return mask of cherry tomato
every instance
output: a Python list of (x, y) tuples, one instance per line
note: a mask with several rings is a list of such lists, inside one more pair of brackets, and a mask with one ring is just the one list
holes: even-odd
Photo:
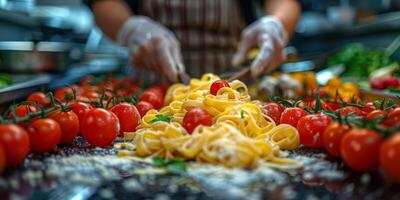
[(313, 114), (302, 117), (298, 122), (297, 127), (299, 134), (301, 143), (305, 146), (307, 147), (314, 148), (319, 148), (323, 147), (322, 135), (327, 127), (332, 121), (331, 117), (328, 116), (324, 114)]
[(286, 108), (283, 104), (278, 104), (280, 112), (282, 113)]
[(107, 82), (103, 82), (97, 85), (99, 86), (99, 87), (103, 89), (103, 91), (112, 91), (116, 88), (114, 88), (114, 84), (113, 81), (105, 81)]
[(373, 103), (374, 102), (368, 102), (363, 104), (364, 108), (360, 108), (363, 112), (367, 113), (367, 114), (375, 110), (376, 109)]
[(163, 86), (159, 85), (154, 85), (145, 90), (148, 91), (155, 91), (161, 94), (161, 96), (164, 96), (166, 91)]
[(399, 163), (400, 157), (400, 132), (398, 132), (382, 143), (382, 145), (380, 149), (380, 164), (382, 167), (386, 175), (388, 175), (392, 180), (396, 182), (400, 182), (400, 161)]
[(42, 118), (44, 119), (39, 119), (32, 122), (27, 128), (27, 130), (29, 134), (31, 146), (31, 150), (34, 152), (41, 153), (48, 152), (52, 150), (60, 143), (62, 135), (62, 131), (60, 125), (55, 120), (48, 118)]
[(273, 119), (276, 124), (279, 124), (280, 122), (281, 115), (284, 110), (284, 107), (282, 105), (275, 103), (267, 103), (263, 105), (263, 110), (264, 108), (265, 114), (266, 114)]
[(115, 93), (117, 97), (121, 98), (131, 96), (131, 93), (127, 92), (129, 91), (118, 89), (120, 90), (116, 90)]
[(120, 128), (119, 122), (117, 116), (113, 113), (104, 109), (100, 108), (96, 108), (89, 111), (84, 117), (81, 126), (81, 131), (84, 137), (91, 145), (95, 146), (104, 147), (111, 144), (118, 135)]
[(336, 157), (340, 157), (340, 144), (341, 140), (345, 134), (346, 132), (350, 130), (350, 128), (348, 125), (337, 123), (331, 123), (325, 130), (322, 136), (324, 146), (327, 152), (331, 155)]
[(348, 106), (341, 108), (336, 111), (342, 115), (340, 116), (346, 116), (350, 115), (357, 116), (365, 116), (365, 113), (358, 108), (359, 107), (351, 106)]
[(54, 92), (54, 96), (60, 100), (62, 101), (69, 102), (73, 100), (73, 91), (71, 87), (62, 87), (58, 89)]
[(218, 90), (223, 87), (230, 87), (229, 83), (227, 81), (223, 80), (216, 80), (218, 81), (214, 81), (210, 87), (210, 94), (215, 95), (217, 95)]
[(146, 88), (145, 92), (150, 92), (154, 93), (158, 96), (162, 98), (163, 96), (164, 98), (164, 91), (160, 89), (162, 88), (151, 87), (147, 89)]
[(29, 113), (33, 113), (38, 111), (38, 110), (35, 106), (31, 105), (20, 105), (15, 108), (15, 110), (16, 116), (20, 118), (26, 117)]
[(382, 141), (381, 137), (374, 130), (366, 129), (354, 128), (347, 132), (343, 137), (340, 145), (340, 149), (341, 155), (346, 164), (356, 171), (365, 172), (372, 171), (376, 169), (378, 165), (378, 161), (379, 151)]
[(328, 105), (327, 106), (332, 110), (330, 111), (335, 111), (343, 107), (341, 106), (343, 105), (338, 104), (340, 103), (334, 102), (330, 102), (326, 104)]
[(125, 94), (125, 96), (131, 96), (135, 95), (136, 91), (137, 93), (138, 87), (135, 85), (131, 84), (131, 85), (125, 88), (126, 89), (119, 90)]
[(158, 83), (160, 84), (156, 84), (151, 87), (153, 87), (160, 88), (163, 92), (164, 90), (164, 94), (166, 92), (169, 87), (169, 84), (167, 83)]
[(382, 120), (386, 118), (387, 114), (387, 112), (382, 110), (375, 110), (367, 114), (366, 119), (371, 121), (374, 120), (380, 119)]
[(139, 101), (138, 103), (137, 101), (136, 107), (139, 112), (142, 118), (149, 110), (153, 109), (153, 108), (152, 104), (149, 103), (145, 101)]
[(145, 101), (149, 103), (153, 106), (154, 109), (160, 109), (162, 107), (163, 103), (163, 96), (159, 93), (155, 91), (149, 90), (143, 93), (140, 98), (141, 101)]
[(79, 130), (79, 119), (77, 115), (72, 111), (56, 111), (52, 113), (48, 116), (56, 121), (57, 121), (60, 126), (62, 134), (61, 141), (61, 143), (71, 143), (78, 134)]
[(72, 104), (71, 103), (70, 107), (75, 114), (76, 114), (79, 119), (79, 124), (81, 124), (84, 116), (86, 113), (93, 109), (93, 107), (89, 104), (81, 102), (76, 102)]
[(100, 98), (100, 94), (94, 89), (91, 89), (87, 87), (86, 87), (83, 89), (83, 93), (80, 95), (87, 98), (90, 100), (96, 100)]
[[(28, 114), (37, 112), (38, 110), (35, 106), (31, 105), (20, 105), (16, 107), (15, 110), (16, 117), (20, 118), (24, 118), (24, 117), (28, 116)], [(29, 123), (27, 122), (21, 122), (17, 124), (24, 127)], [(12, 119), (12, 114), (10, 111), (9, 116), (9, 118)]]
[[(304, 98), (304, 101), (299, 104), (299, 107), (302, 108), (308, 108), (314, 110), (316, 107), (317, 103), (317, 99), (315, 98)], [(326, 102), (322, 100), (320, 100), (321, 106), (322, 109), (326, 111), (332, 110)]]
[(124, 135), (124, 132), (134, 132), (139, 124), (140, 124), (141, 118), (139, 113), (136, 107), (135, 106), (128, 103), (120, 103), (112, 108), (111, 111), (112, 112), (118, 117), (120, 125), (120, 130), (119, 135), (122, 136)]
[(30, 146), (30, 142), (28, 133), (21, 127), (17, 125), (9, 124), (0, 124), (0, 143), (4, 149), (6, 157), (7, 165), (8, 166), (14, 166), (18, 164), (22, 161), (23, 161), (26, 156), (29, 152)]
[(50, 104), (50, 99), (42, 92), (35, 92), (31, 94), (30, 94), (27, 99), (27, 101), (31, 101), (36, 102), (40, 105), (44, 107), (45, 107)]
[(398, 107), (389, 112), (388, 116), (387, 114), (387, 118), (383, 123), (384, 125), (390, 127), (398, 125), (400, 125), (400, 107)]
[(2, 145), (0, 143), (0, 175), (2, 174), (5, 169), (6, 165), (6, 154), (4, 149)]
[(301, 117), (308, 115), (307, 114), (307, 112), (300, 108), (287, 108), (282, 112), (279, 122), (280, 120), (280, 124), (288, 124), (294, 126), (292, 127), (297, 127), (297, 124)]
[(200, 125), (207, 126), (211, 126), (212, 124), (212, 117), (205, 109), (201, 108), (193, 108), (184, 115), (182, 126), (190, 133), (192, 133), (195, 128)]
[(77, 101), (82, 102), (87, 102), (92, 101), (88, 98), (83, 96), (77, 96)]

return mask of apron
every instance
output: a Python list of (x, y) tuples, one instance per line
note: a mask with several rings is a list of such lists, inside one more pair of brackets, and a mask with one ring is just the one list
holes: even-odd
[[(139, 15), (147, 16), (161, 23), (173, 32), (178, 39), (181, 45), (181, 50), (186, 71), (190, 76), (198, 78), (205, 73), (212, 73), (219, 74), (229, 69), (231, 65), (231, 60), (233, 55), (236, 51), (237, 45), (240, 39), (241, 32), (245, 26), (245, 22), (241, 15), (239, 0), (145, 0), (140, 0)], [(142, 77), (149, 77), (149, 72), (139, 72), (140, 70), (136, 70), (136, 76)], [(158, 76), (151, 75), (150, 77), (156, 78)]]

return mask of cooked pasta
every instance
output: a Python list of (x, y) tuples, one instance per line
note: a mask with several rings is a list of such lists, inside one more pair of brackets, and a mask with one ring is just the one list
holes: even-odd
[[(246, 85), (238, 80), (230, 82), (230, 87), (220, 88), (215, 96), (209, 92), (212, 83), (220, 78), (212, 74), (206, 74), (200, 79), (192, 79), (189, 85), (177, 84), (172, 85), (167, 91), (163, 108), (159, 110), (150, 110), (142, 119), (141, 124), (135, 133), (127, 134), (132, 138), (133, 150), (129, 155), (133, 155), (141, 157), (160, 156), (166, 159), (177, 157), (188, 160), (224, 165), (228, 167), (240, 167), (251, 168), (256, 166), (261, 162), (266, 162), (283, 165), (291, 164), (290, 160), (285, 158), (281, 150), (293, 150), (299, 146), (299, 136), (297, 130), (289, 125), (276, 125), (268, 116), (264, 114), (258, 101), (251, 101)], [(201, 106), (213, 116), (213, 126), (197, 126), (190, 135), (182, 125), (182, 120), (188, 110)], [(157, 115), (172, 116), (171, 122), (159, 121), (153, 122)]]

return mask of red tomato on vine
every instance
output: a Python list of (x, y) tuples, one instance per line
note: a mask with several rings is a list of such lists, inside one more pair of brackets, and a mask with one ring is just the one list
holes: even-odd
[(312, 114), (302, 117), (298, 122), (297, 127), (299, 134), (301, 143), (305, 146), (307, 147), (314, 148), (319, 148), (323, 147), (322, 136), (322, 135), (327, 127), (331, 124), (332, 120), (332, 118), (324, 114)]
[(43, 118), (41, 119), (37, 119), (27, 126), (27, 130), (30, 138), (31, 148), (33, 152), (41, 153), (48, 152), (52, 150), (60, 143), (62, 136), (62, 130), (58, 122), (50, 118)]
[(107, 110), (100, 108), (96, 108), (89, 111), (84, 117), (82, 121), (81, 128), (81, 132), (84, 137), (91, 145), (95, 146), (104, 147), (111, 144), (115, 140), (119, 133), (120, 129), (119, 121), (117, 116), (113, 113)]
[(11, 124), (0, 124), (0, 143), (2, 146), (5, 153), (6, 158), (7, 166), (14, 166), (22, 162), (29, 152), (30, 148), (30, 141), (29, 136), (25, 129), (17, 125)]
[(60, 126), (62, 134), (61, 141), (59, 142), (64, 143), (69, 143), (73, 141), (76, 136), (77, 136), (80, 129), (79, 120), (78, 116), (72, 111), (56, 111), (52, 113), (49, 117), (57, 121)]
[(378, 166), (379, 156), (379, 150), (381, 146), (382, 140), (377, 132), (369, 129), (353, 128), (344, 135), (341, 141), (340, 148), (341, 155), (346, 164), (356, 171), (365, 172), (371, 171), (375, 170)]

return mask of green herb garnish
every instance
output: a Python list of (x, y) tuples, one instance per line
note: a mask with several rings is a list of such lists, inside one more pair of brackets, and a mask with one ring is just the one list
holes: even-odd
[(242, 111), (241, 109), (240, 115), (241, 119), (244, 119), (245, 118), (244, 113), (243, 109)]
[(160, 157), (154, 157), (153, 160), (153, 165), (157, 167), (161, 167), (165, 166), (166, 163), (165, 160)]
[(185, 162), (182, 160), (178, 158), (174, 158), (168, 161), (165, 160), (160, 157), (154, 157), (153, 160), (153, 165), (157, 167), (164, 167), (167, 171), (168, 172), (172, 174), (179, 175), (184, 173), (187, 171), (187, 167)]
[(159, 114), (154, 117), (157, 117), (149, 122), (152, 123), (153, 123), (161, 121), (168, 122), (169, 122), (174, 118), (171, 116), (161, 115)]

